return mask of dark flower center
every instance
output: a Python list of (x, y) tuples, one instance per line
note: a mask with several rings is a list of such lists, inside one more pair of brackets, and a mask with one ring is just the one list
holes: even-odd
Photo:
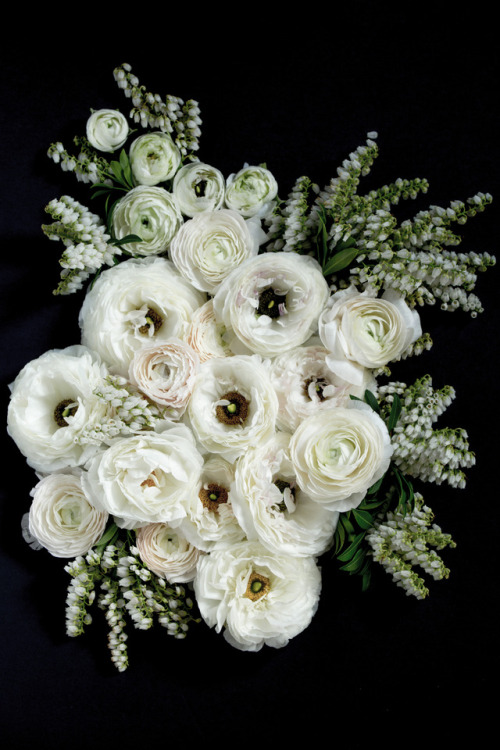
[(279, 305), (282, 305), (285, 301), (285, 295), (279, 294), (271, 287), (269, 287), (262, 292), (259, 297), (259, 304), (257, 310), (257, 315), (265, 315), (274, 319), (280, 317)]
[(243, 424), (248, 416), (249, 401), (239, 393), (235, 391), (231, 391), (221, 396), (221, 400), (230, 402), (225, 405), (217, 405), (216, 410), (217, 419), (222, 423), (229, 425)]
[(326, 398), (323, 394), (324, 390), (329, 384), (325, 378), (316, 378), (312, 377), (314, 378), (310, 378), (304, 382), (304, 389), (306, 396), (310, 398), (310, 385), (313, 384), (315, 392), (316, 392), (320, 401), (322, 402), (326, 400)]
[(270, 588), (270, 580), (265, 576), (252, 570), (244, 596), (255, 602), (269, 592)]
[(148, 307), (146, 314), (146, 324), (142, 326), (138, 329), (141, 334), (145, 335), (149, 335), (150, 326), (153, 325), (154, 329), (154, 335), (159, 331), (163, 324), (163, 318), (154, 308)]
[(78, 406), (73, 399), (65, 399), (58, 403), (54, 410), (54, 420), (60, 427), (64, 427), (68, 425), (67, 417), (72, 416), (77, 412)]
[(228, 492), (226, 488), (214, 483), (209, 483), (206, 488), (202, 488), (199, 493), (199, 497), (204, 507), (211, 511), (217, 512), (220, 504), (227, 503), (228, 501)]
[[(285, 489), (289, 489), (291, 493), (293, 499), (295, 502), (295, 491), (290, 482), (281, 479), (277, 479), (274, 483), (281, 493), (283, 495)], [(288, 509), (284, 500), (273, 507), (280, 512), (284, 512)]]
[(195, 193), (197, 197), (203, 197), (205, 194), (207, 186), (207, 181), (203, 179), (201, 179), (195, 184), (194, 189)]

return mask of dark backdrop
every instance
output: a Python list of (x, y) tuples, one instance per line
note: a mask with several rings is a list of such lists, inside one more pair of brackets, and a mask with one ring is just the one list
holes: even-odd
[[(34, 740), (52, 747), (82, 747), (101, 738), (127, 748), (138, 743), (240, 742), (247, 735), (252, 743), (303, 736), (307, 742), (349, 745), (450, 742), (472, 728), (478, 745), (494, 716), (490, 679), (496, 680), (497, 628), (498, 431), (497, 422), (497, 269), (481, 276), (477, 289), (486, 311), (473, 321), (466, 313), (424, 309), (421, 320), (436, 342), (431, 352), (392, 368), (397, 380), (431, 372), (435, 385), (453, 384), (458, 396), (439, 424), (466, 427), (478, 458), (465, 490), (419, 485), (439, 524), (457, 540), (457, 548), (442, 553), (451, 570), (450, 580), (431, 584), (430, 598), (421, 602), (406, 596), (377, 565), (370, 590), (362, 595), (358, 581), (324, 561), (321, 605), (310, 627), (284, 649), (248, 654), (234, 650), (205, 625), (193, 626), (185, 642), (171, 640), (162, 629), (129, 635), (129, 671), (118, 675), (108, 658), (105, 626), (99, 615), (86, 636), (69, 640), (64, 629), (64, 603), (67, 578), (61, 561), (26, 547), (19, 525), (36, 478), (10, 439), (2, 437), (1, 573), (1, 690), (2, 734), (9, 748), (28, 747)], [(307, 23), (283, 15), (279, 25), (261, 17), (251, 24), (213, 13), (206, 28), (185, 16), (176, 28), (169, 19), (149, 17), (147, 30), (131, 24), (117, 51), (89, 27), (66, 36), (53, 28), (35, 48), (7, 42), (1, 63), (1, 164), (2, 400), (6, 409), (8, 386), (25, 363), (50, 349), (79, 343), (77, 316), (83, 297), (53, 298), (61, 246), (49, 242), (40, 231), (45, 203), (66, 192), (86, 202), (88, 192), (46, 158), (48, 144), (83, 132), (90, 107), (130, 107), (111, 77), (114, 66), (127, 60), (148, 90), (199, 100), (203, 122), (200, 157), (227, 175), (247, 163), (268, 163), (284, 196), (302, 173), (325, 185), (345, 156), (363, 142), (367, 131), (378, 130), (380, 155), (364, 185), (367, 190), (399, 177), (428, 177), (431, 190), (419, 203), (405, 203), (400, 215), (411, 217), (418, 209), (488, 191), (498, 200), (498, 66), (491, 18), (480, 3), (466, 13), (409, 4), (404, 12), (390, 12), (388, 3), (353, 3), (351, 13), (323, 18), (320, 9), (301, 9)], [(497, 213), (496, 204), (462, 228), (464, 250), (497, 252)]]

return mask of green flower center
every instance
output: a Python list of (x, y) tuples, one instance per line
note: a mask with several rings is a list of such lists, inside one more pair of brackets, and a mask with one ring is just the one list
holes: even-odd
[(253, 570), (248, 581), (247, 587), (244, 596), (254, 601), (258, 600), (268, 593), (271, 587), (269, 578)]
[(202, 487), (199, 493), (199, 498), (205, 508), (211, 511), (217, 512), (221, 504), (228, 502), (228, 492), (226, 488), (214, 483), (209, 483), (206, 488)]
[(241, 394), (235, 391), (231, 391), (223, 395), (220, 400), (228, 401), (229, 403), (225, 405), (217, 405), (216, 410), (216, 417), (221, 423), (229, 425), (240, 425), (244, 423), (248, 415), (249, 401)]
[(138, 329), (140, 333), (144, 335), (148, 335), (151, 326), (153, 326), (154, 330), (153, 336), (160, 330), (162, 326), (164, 321), (162, 316), (152, 307), (148, 307), (146, 314), (146, 324), (142, 326)]

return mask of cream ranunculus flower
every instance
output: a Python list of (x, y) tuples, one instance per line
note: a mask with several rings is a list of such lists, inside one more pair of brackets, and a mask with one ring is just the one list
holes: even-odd
[(274, 356), (304, 343), (316, 330), (319, 316), (328, 300), (328, 287), (318, 263), (312, 257), (283, 252), (262, 254), (245, 262), (231, 273), (219, 288), (214, 298), (214, 308), (217, 319), (236, 334), (230, 346), (236, 353), (240, 353), (240, 348), (265, 356)]
[(181, 274), (198, 289), (213, 294), (230, 272), (239, 266), (247, 259), (257, 255), (260, 243), (266, 238), (259, 225), (252, 221), (245, 221), (237, 212), (226, 209), (198, 213), (191, 219), (185, 222), (171, 242), (169, 253), (171, 259)]
[(376, 383), (370, 370), (364, 369), (364, 376), (361, 386), (356, 386), (343, 380), (333, 373), (325, 362), (329, 351), (319, 344), (310, 340), (308, 344), (277, 356), (271, 363), (270, 371), (271, 379), (279, 400), (279, 409), (277, 423), (279, 428), (293, 432), (303, 420), (319, 411), (334, 409), (340, 406), (347, 406), (351, 395), (362, 397), (366, 389), (374, 390)]
[(153, 523), (138, 529), (136, 537), (136, 544), (141, 559), (146, 566), (160, 577), (166, 579), (171, 583), (187, 583), (192, 581), (196, 572), (196, 568), (201, 552), (191, 544), (175, 529), (164, 523)]
[(120, 375), (127, 377), (130, 363), (138, 349), (155, 344), (161, 345), (173, 337), (184, 339), (195, 311), (206, 302), (206, 297), (195, 289), (179, 275), (171, 262), (162, 258), (130, 259), (104, 271), (87, 294), (80, 312), (80, 322), (83, 342), (98, 353)]
[(234, 356), (232, 357), (211, 359), (201, 365), (187, 411), (191, 425), (199, 441), (207, 451), (221, 455), (229, 461), (233, 461), (247, 449), (249, 445), (268, 440), (274, 434), (278, 403), (276, 395), (272, 387), (266, 366), (256, 356)]
[(264, 445), (250, 447), (244, 455), (237, 461), (235, 479), (232, 489), (232, 501), (235, 514), (249, 540), (258, 540), (272, 552), (301, 557), (322, 555), (332, 543), (339, 513), (326, 509), (308, 497), (297, 484), (294, 469), (289, 456), (290, 434), (280, 432)]
[(181, 155), (179, 150), (167, 133), (159, 131), (145, 134), (136, 138), (130, 146), (129, 155), (132, 171), (135, 181), (139, 185), (154, 186), (171, 178), (175, 175), (181, 161)]
[(108, 372), (95, 353), (82, 346), (73, 346), (62, 350), (51, 350), (26, 365), (11, 386), (11, 397), (8, 410), (8, 431), (27, 460), (28, 464), (38, 471), (45, 473), (82, 465), (96, 452), (97, 446), (81, 441), (84, 433), (100, 423), (107, 413), (107, 407), (94, 392), (100, 389)]
[(147, 524), (159, 522), (177, 525), (186, 514), (185, 504), (197, 487), (203, 464), (203, 460), (196, 447), (192, 433), (185, 425), (172, 423), (163, 433), (146, 432), (136, 436), (117, 440), (106, 450), (92, 459), (87, 466), (88, 472), (82, 476), (83, 489), (95, 507), (114, 515), (117, 525), (127, 529), (138, 528)]
[(143, 256), (156, 255), (166, 252), (172, 239), (183, 224), (183, 218), (174, 196), (161, 187), (153, 186), (139, 185), (128, 192), (118, 203), (113, 212), (112, 220), (115, 237), (120, 239), (132, 234), (140, 237), (141, 241), (126, 243), (122, 247), (135, 256)]
[(359, 292), (352, 286), (348, 289), (337, 292), (331, 298), (319, 321), (319, 334), (324, 345), (329, 351), (327, 362), (332, 371), (347, 381), (361, 385), (363, 377), (362, 368), (379, 368), (398, 358), (422, 333), (419, 315), (416, 311), (409, 308), (402, 296), (393, 290), (387, 290), (381, 298), (377, 298), (374, 292)]
[(277, 648), (283, 647), (309, 625), (317, 608), (321, 589), (321, 574), (313, 558), (307, 557), (303, 558), (272, 554), (258, 542), (243, 542), (222, 550), (217, 550), (199, 560), (197, 575), (194, 580), (194, 589), (201, 615), (207, 624), (220, 632), (224, 628), (224, 637), (232, 646), (245, 651), (259, 651), (265, 644)]
[(103, 152), (111, 153), (120, 148), (125, 144), (129, 133), (129, 129), (127, 121), (123, 114), (117, 110), (107, 109), (101, 109), (92, 113), (87, 122), (86, 130), (87, 134), (87, 138), (92, 147)]
[(29, 533), (55, 557), (69, 558), (86, 554), (98, 541), (104, 533), (108, 518), (108, 512), (96, 510), (89, 502), (82, 488), (81, 481), (81, 473), (55, 473), (42, 478), (31, 492), (33, 499), (29, 514)]
[(175, 175), (172, 191), (176, 198), (182, 212), (185, 216), (192, 217), (201, 212), (208, 211), (214, 211), (222, 207), (225, 194), (225, 182), (222, 173), (217, 169), (209, 165), (199, 162), (193, 162), (182, 167)]
[(231, 486), (234, 480), (234, 466), (218, 455), (209, 455), (205, 461), (197, 492), (187, 506), (187, 516), (181, 523), (180, 529), (191, 543), (201, 550), (207, 552), (239, 542), (245, 539), (245, 533), (239, 524), (233, 511)]
[(194, 313), (187, 335), (186, 339), (189, 345), (196, 351), (199, 357), (201, 363), (213, 357), (222, 357), (231, 356), (232, 353), (224, 337), (226, 330), (225, 325), (217, 323), (213, 307), (213, 300), (210, 299)]
[(234, 209), (246, 217), (258, 215), (264, 215), (271, 209), (278, 190), (277, 182), (270, 171), (262, 167), (247, 165), (237, 173), (230, 176), (227, 181), (225, 202), (228, 208)]
[(355, 401), (349, 409), (341, 407), (325, 412), (321, 412), (304, 420), (292, 436), (290, 447), (290, 455), (296, 472), (298, 484), (311, 498), (329, 509), (343, 512), (358, 506), (371, 486), (383, 476), (389, 467), (392, 449), (389, 433), (384, 422), (366, 403)]
[(130, 379), (146, 396), (155, 402), (167, 408), (167, 416), (172, 419), (179, 419), (184, 412), (191, 395), (199, 365), (199, 358), (195, 351), (186, 343), (178, 339), (172, 338), (164, 343), (143, 348), (136, 351), (129, 369)]

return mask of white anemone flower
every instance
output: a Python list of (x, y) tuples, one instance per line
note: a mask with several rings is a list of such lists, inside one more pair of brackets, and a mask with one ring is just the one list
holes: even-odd
[(197, 487), (204, 460), (196, 448), (192, 433), (185, 425), (172, 423), (163, 433), (145, 432), (135, 436), (117, 440), (106, 450), (90, 461), (82, 478), (83, 488), (91, 503), (97, 508), (105, 511), (114, 516), (117, 524), (122, 528), (133, 529), (152, 523), (168, 523), (176, 526), (186, 514), (185, 505)]
[(201, 212), (218, 210), (223, 205), (225, 193), (225, 183), (223, 175), (218, 169), (201, 162), (195, 162), (182, 166), (175, 175), (172, 191), (184, 216), (192, 217)]
[(234, 480), (234, 466), (218, 455), (209, 455), (205, 460), (197, 491), (192, 497), (191, 501), (187, 506), (187, 516), (181, 523), (180, 529), (191, 543), (204, 552), (210, 552), (215, 549), (237, 543), (245, 539), (245, 533), (237, 521), (232, 505), (232, 491), (231, 486)]
[(96, 452), (97, 447), (81, 440), (86, 431), (99, 424), (106, 415), (108, 407), (96, 395), (108, 373), (106, 368), (95, 353), (82, 346), (73, 346), (62, 350), (51, 350), (26, 365), (21, 371), (11, 386), (11, 397), (8, 410), (8, 431), (27, 460), (28, 464), (36, 470), (45, 473), (82, 465)]
[(167, 133), (159, 131), (144, 134), (135, 139), (130, 146), (129, 155), (132, 172), (137, 185), (154, 186), (171, 178), (175, 175), (181, 161), (181, 155), (179, 150)]
[(272, 209), (278, 190), (278, 186), (276, 180), (270, 171), (263, 167), (245, 165), (238, 173), (230, 175), (227, 181), (225, 202), (228, 208), (234, 209), (246, 217), (251, 217), (256, 215), (264, 216)]
[(183, 218), (174, 196), (161, 187), (140, 185), (131, 190), (119, 201), (114, 209), (112, 219), (114, 234), (117, 239), (122, 239), (129, 235), (137, 235), (141, 240), (122, 244), (125, 250), (135, 256), (143, 256), (158, 255), (166, 252), (173, 238), (183, 224)]
[(176, 338), (172, 338), (162, 344), (148, 346), (136, 351), (129, 369), (130, 380), (135, 385), (151, 400), (167, 408), (167, 416), (172, 419), (179, 419), (185, 410), (193, 389), (195, 379), (199, 366), (199, 359), (197, 354), (188, 344)]
[(328, 510), (313, 500), (297, 485), (295, 473), (289, 454), (290, 434), (280, 432), (263, 446), (253, 446), (237, 461), (235, 479), (232, 489), (232, 499), (234, 511), (249, 540), (258, 540), (273, 553), (304, 557), (321, 555), (330, 547), (338, 520), (338, 512)]
[(173, 239), (169, 251), (170, 257), (180, 273), (198, 289), (213, 294), (230, 272), (239, 266), (247, 259), (257, 255), (259, 246), (266, 238), (259, 224), (252, 221), (245, 221), (237, 212), (226, 209), (197, 213), (193, 218), (185, 222)]
[(105, 530), (109, 513), (94, 508), (89, 502), (82, 488), (81, 481), (81, 473), (56, 473), (43, 477), (30, 493), (33, 499), (29, 513), (29, 532), (37, 541), (55, 557), (68, 558), (86, 554), (100, 539)]
[(293, 435), (290, 444), (290, 453), (299, 486), (313, 499), (328, 509), (342, 512), (358, 507), (370, 486), (379, 480), (388, 469), (392, 452), (390, 437), (385, 422), (366, 404), (355, 400), (349, 409), (341, 407), (328, 411), (319, 412), (303, 421)]
[(198, 440), (208, 452), (220, 454), (231, 463), (252, 444), (267, 440), (274, 434), (278, 402), (265, 365), (255, 356), (234, 356), (225, 358), (215, 358), (202, 363), (188, 407), (189, 420)]
[(162, 258), (129, 259), (103, 272), (86, 296), (80, 314), (80, 326), (82, 330), (82, 341), (90, 348), (98, 352), (106, 363), (122, 376), (127, 377), (130, 364), (137, 350), (149, 345), (160, 345), (172, 338), (184, 339), (195, 311), (206, 302), (206, 296), (195, 289), (180, 276), (171, 262)]
[(147, 524), (136, 531), (136, 544), (141, 559), (146, 566), (160, 577), (165, 579), (172, 583), (187, 583), (193, 580), (200, 555), (200, 551), (187, 541), (183, 535), (177, 530), (164, 523)]
[(301, 558), (273, 554), (259, 543), (246, 541), (214, 552), (200, 559), (193, 585), (200, 612), (206, 623), (220, 633), (224, 628), (224, 637), (233, 646), (244, 651), (258, 651), (265, 645), (279, 649), (308, 627), (317, 609), (321, 588), (321, 573), (312, 557)]
[(319, 334), (324, 345), (329, 351), (327, 362), (331, 370), (347, 381), (360, 385), (363, 378), (363, 368), (379, 368), (400, 357), (404, 352), (422, 333), (419, 315), (416, 311), (409, 308), (402, 296), (393, 290), (388, 290), (378, 299), (375, 292), (367, 291), (360, 293), (352, 285), (349, 289), (336, 292), (331, 298), (319, 321)]
[(274, 356), (304, 343), (317, 329), (318, 318), (328, 300), (328, 287), (318, 262), (309, 256), (301, 256), (294, 253), (279, 252), (263, 254), (248, 260), (232, 272), (220, 286), (214, 297), (214, 308), (217, 319), (234, 333), (231, 347), (235, 353), (253, 352), (265, 356)]
[(328, 350), (319, 343), (311, 343), (312, 339), (308, 344), (277, 356), (271, 363), (270, 372), (271, 379), (279, 400), (279, 409), (277, 421), (278, 427), (286, 431), (294, 432), (303, 420), (319, 411), (334, 409), (340, 406), (348, 406), (351, 395), (362, 397), (366, 389), (373, 390), (377, 387), (370, 370), (364, 369), (364, 377), (360, 386), (356, 386), (343, 380), (331, 371), (326, 362)]

